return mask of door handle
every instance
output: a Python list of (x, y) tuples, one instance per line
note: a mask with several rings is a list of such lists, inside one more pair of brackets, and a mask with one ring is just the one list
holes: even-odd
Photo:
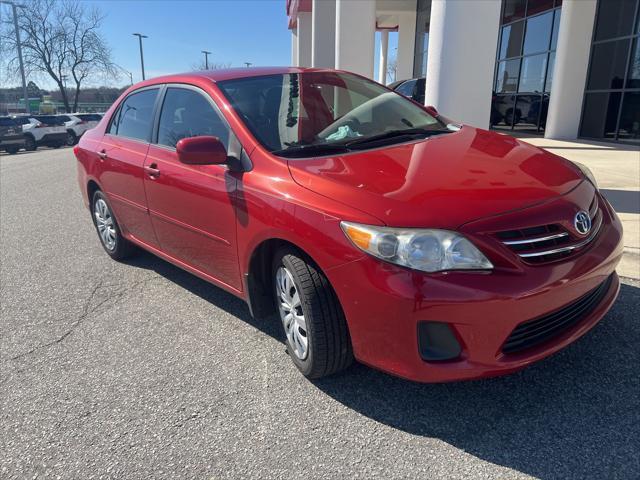
[(160, 174), (160, 170), (157, 168), (157, 164), (154, 163), (148, 166), (144, 166), (144, 170), (147, 174), (148, 176), (152, 178), (156, 178), (161, 175)]
[(107, 157), (106, 149), (105, 151), (104, 149), (98, 152), (98, 157), (99, 155), (100, 160), (105, 160)]

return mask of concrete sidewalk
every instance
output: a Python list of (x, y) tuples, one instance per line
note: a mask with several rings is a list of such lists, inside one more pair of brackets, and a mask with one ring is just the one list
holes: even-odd
[(597, 180), (600, 190), (613, 206), (623, 223), (625, 252), (617, 271), (622, 276), (636, 279), (640, 279), (640, 147), (617, 144), (588, 141), (569, 141), (551, 140), (535, 136), (530, 136), (519, 133), (514, 136), (522, 140), (561, 156), (570, 160), (584, 164), (592, 170)]

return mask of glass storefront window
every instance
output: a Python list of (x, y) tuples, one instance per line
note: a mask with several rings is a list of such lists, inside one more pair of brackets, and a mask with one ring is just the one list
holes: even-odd
[(629, 35), (632, 33), (634, 17), (637, 0), (600, 0), (598, 5), (595, 35), (595, 41), (597, 41)]
[(517, 85), (519, 73), (520, 59), (504, 61), (499, 63), (496, 78), (496, 83), (495, 90), (497, 93), (514, 92), (517, 90)]
[(545, 87), (544, 91), (546, 92), (550, 92), (552, 87), (553, 77), (553, 71), (555, 64), (555, 52), (551, 52), (549, 55), (548, 65), (547, 70), (547, 75)]
[(508, 23), (521, 18), (525, 17), (526, 5), (526, 0), (504, 0), (502, 23)]
[(538, 132), (544, 130), (553, 76), (553, 68), (555, 61), (555, 51), (559, 29), (561, 0), (503, 0), (503, 25), (498, 46), (494, 88), (492, 103), (490, 124), (492, 128)]
[(562, 10), (559, 9), (555, 10), (553, 28), (552, 34), (551, 45), (550, 49), (555, 50), (557, 46), (557, 42), (558, 38), (560, 22), (561, 18), (561, 11)]
[(609, 139), (623, 142), (640, 143), (640, 0), (599, 0), (590, 57), (589, 74), (584, 100), (580, 133), (580, 137)]
[(538, 13), (549, 10), (554, 8), (554, 0), (529, 0), (527, 7), (527, 14), (528, 16), (537, 14)]
[(582, 124), (581, 135), (585, 137), (596, 138), (605, 138), (614, 139), (616, 132), (616, 125), (619, 109), (621, 97), (621, 93), (617, 92), (611, 93), (590, 93), (586, 95), (583, 110), (583, 120)]
[(415, 77), (426, 77), (428, 53), (429, 30), (432, 0), (418, 0), (417, 6), (416, 30), (413, 75)]
[(547, 62), (547, 53), (522, 58), (523, 59), (520, 76), (520, 80), (518, 88), (518, 92), (543, 92)]
[(626, 92), (623, 97), (618, 134), (619, 139), (636, 143), (640, 143), (640, 92)]
[(520, 55), (524, 30), (524, 21), (520, 21), (506, 26), (502, 28), (502, 32), (499, 59), (515, 57)]
[(526, 30), (523, 53), (525, 55), (549, 50), (550, 40), (553, 22), (553, 10), (544, 14), (538, 15), (527, 19), (526, 26)]
[(618, 89), (622, 88), (628, 54), (629, 40), (621, 40), (610, 42), (600, 43), (593, 46), (589, 78), (587, 85), (587, 90), (595, 90)]
[(634, 40), (634, 45), (630, 60), (628, 73), (626, 82), (625, 87), (631, 89), (635, 89), (640, 88), (640, 36)]

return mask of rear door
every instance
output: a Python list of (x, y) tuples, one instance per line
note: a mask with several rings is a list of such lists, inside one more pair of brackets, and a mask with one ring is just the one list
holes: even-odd
[(211, 98), (200, 89), (184, 85), (168, 85), (158, 120), (157, 141), (150, 146), (145, 165), (148, 172), (144, 179), (149, 210), (157, 238), (164, 252), (198, 270), (237, 290), (241, 290), (241, 285), (236, 246), (236, 224), (234, 204), (237, 180), (234, 174), (224, 165), (184, 165), (178, 159), (175, 148), (181, 138), (209, 135), (219, 137), (229, 152), (239, 144)]
[(144, 162), (149, 146), (155, 109), (160, 87), (156, 86), (134, 91), (125, 98), (111, 119), (101, 143), (98, 148), (99, 176), (98, 180), (107, 195), (121, 227), (142, 242), (157, 248), (158, 246), (147, 209), (144, 187)]

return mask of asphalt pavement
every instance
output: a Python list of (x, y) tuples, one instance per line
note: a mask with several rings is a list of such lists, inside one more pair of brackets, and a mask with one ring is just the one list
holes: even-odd
[(290, 479), (385, 478), (549, 478), (638, 478), (640, 470), (640, 327), (640, 283), (624, 279), (619, 300), (601, 323), (584, 338), (558, 354), (519, 373), (495, 379), (460, 383), (424, 385), (403, 381), (359, 365), (338, 376), (311, 383), (299, 374), (286, 355), (277, 320), (254, 322), (243, 302), (147, 253), (125, 263), (114, 262), (103, 252), (79, 193), (71, 148), (0, 156), (0, 478), (284, 478)]

